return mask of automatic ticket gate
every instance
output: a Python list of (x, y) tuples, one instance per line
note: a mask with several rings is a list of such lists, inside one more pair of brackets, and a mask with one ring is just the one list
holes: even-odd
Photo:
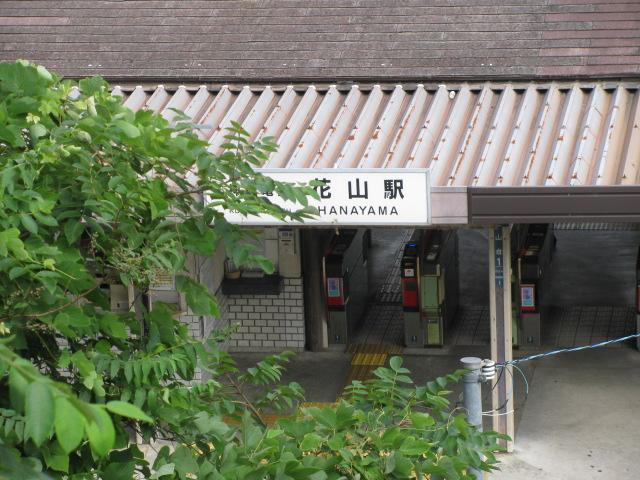
[(551, 264), (556, 241), (552, 224), (521, 225), (522, 230), (520, 235), (513, 235), (517, 242), (520, 237), (520, 248), (514, 249), (516, 253), (516, 263), (514, 271), (517, 296), (516, 300), (518, 320), (519, 344), (524, 346), (531, 345), (539, 346), (541, 342), (541, 329), (542, 319), (546, 312), (546, 307), (543, 303), (545, 293), (545, 279)]
[(455, 231), (426, 230), (415, 232), (410, 242), (405, 245), (401, 266), (401, 278), (405, 344), (409, 347), (443, 346), (445, 330), (453, 320), (458, 306), (459, 281), (458, 274), (458, 239)]
[(328, 344), (347, 344), (363, 314), (366, 304), (368, 292), (367, 255), (370, 243), (367, 230), (361, 229), (342, 230), (333, 237), (324, 258), (324, 270), (328, 319)]

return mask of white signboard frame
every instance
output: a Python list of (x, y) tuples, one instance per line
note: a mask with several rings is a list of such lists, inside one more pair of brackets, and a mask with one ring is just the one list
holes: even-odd
[[(309, 204), (319, 209), (319, 216), (300, 222), (283, 222), (266, 215), (246, 217), (235, 212), (226, 212), (225, 217), (229, 222), (244, 225), (284, 225), (327, 226), (422, 226), (431, 224), (430, 180), (429, 169), (404, 169), (400, 168), (378, 169), (277, 169), (258, 169), (257, 171), (278, 181), (294, 183), (307, 183), (313, 180), (326, 180), (326, 188), (318, 187), (319, 200), (309, 197)], [(275, 194), (270, 200), (288, 209), (300, 208), (300, 205), (284, 201)]]

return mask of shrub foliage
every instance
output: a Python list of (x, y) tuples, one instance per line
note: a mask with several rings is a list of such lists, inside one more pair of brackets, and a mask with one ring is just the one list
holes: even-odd
[[(234, 264), (256, 263), (268, 271), (274, 268), (254, 251), (253, 242), (242, 242), (247, 233), (226, 222), (221, 212), (229, 210), (301, 221), (313, 214), (306, 197), (316, 194), (311, 186), (278, 183), (253, 171), (276, 147), (268, 138), (253, 142), (237, 123), (229, 131), (222, 155), (212, 155), (185, 115), (175, 111), (171, 122), (144, 109), (135, 113), (125, 108), (100, 77), (65, 82), (38, 65), (19, 62), (0, 65), (0, 479), (212, 479), (465, 478), (468, 465), (488, 470), (495, 462), (497, 434), (479, 432), (469, 426), (462, 411), (450, 408), (444, 388), (447, 382), (457, 380), (460, 372), (424, 385), (415, 385), (397, 357), (385, 368), (377, 369), (373, 381), (352, 384), (338, 404), (324, 408), (299, 408), (304, 393), (298, 384), (279, 381), (289, 354), (270, 355), (253, 367), (241, 372), (221, 346), (229, 332), (216, 332), (205, 342), (192, 338), (169, 305), (157, 304), (147, 309), (147, 291), (161, 272), (172, 275), (192, 314), (208, 318), (218, 315), (216, 298), (187, 265), (210, 260), (221, 241)], [(104, 285), (122, 285), (132, 294), (129, 312), (113, 309)], [(275, 425), (265, 426), (265, 411), (287, 413)], [(287, 211), (268, 200), (274, 194), (298, 206)], [(153, 457), (143, 455), (139, 445), (150, 441), (158, 447)]]

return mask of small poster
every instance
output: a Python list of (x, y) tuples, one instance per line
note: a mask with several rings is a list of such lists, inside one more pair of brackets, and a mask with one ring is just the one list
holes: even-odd
[(342, 280), (338, 277), (330, 277), (327, 279), (328, 297), (334, 298), (339, 297), (341, 296), (340, 289), (340, 280)]
[(413, 277), (415, 276), (415, 272), (413, 268), (405, 268), (404, 271), (404, 277)]
[(535, 285), (521, 285), (520, 292), (521, 290), (521, 308), (524, 310), (535, 310)]

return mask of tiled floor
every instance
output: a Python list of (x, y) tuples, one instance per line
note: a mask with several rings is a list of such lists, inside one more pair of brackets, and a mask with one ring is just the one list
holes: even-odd
[(455, 322), (448, 331), (445, 329), (445, 345), (452, 345), (465, 346), (476, 345), (488, 345), (490, 341), (490, 333), (489, 310), (488, 306), (460, 306), (458, 312)]
[[(566, 306), (551, 308), (543, 319), (542, 332), (542, 345), (546, 347), (570, 347), (592, 344), (629, 335), (635, 332), (636, 324), (636, 318), (634, 306)], [(489, 308), (485, 306), (469, 306), (460, 308), (455, 323), (444, 340), (447, 345), (465, 346), (476, 345), (488, 345), (490, 340)], [(623, 348), (624, 344), (612, 344), (611, 347)]]
[[(621, 337), (635, 333), (636, 323), (635, 311), (633, 306), (584, 306), (580, 307), (564, 307), (551, 309), (547, 319), (543, 324), (542, 333), (542, 340), (544, 345), (563, 347), (569, 347), (592, 344)], [(612, 344), (611, 347), (623, 347), (623, 344)]]
[[(372, 302), (366, 312), (355, 335), (353, 343), (362, 344), (384, 344), (399, 345), (403, 344), (403, 321), (401, 301), (400, 278), (400, 265), (404, 247), (412, 235), (412, 230), (407, 229), (397, 230), (374, 230), (373, 235), (374, 246), (370, 255), (370, 261), (373, 262), (371, 272), (372, 278), (376, 291)], [(375, 278), (383, 278), (382, 283), (375, 284)]]

